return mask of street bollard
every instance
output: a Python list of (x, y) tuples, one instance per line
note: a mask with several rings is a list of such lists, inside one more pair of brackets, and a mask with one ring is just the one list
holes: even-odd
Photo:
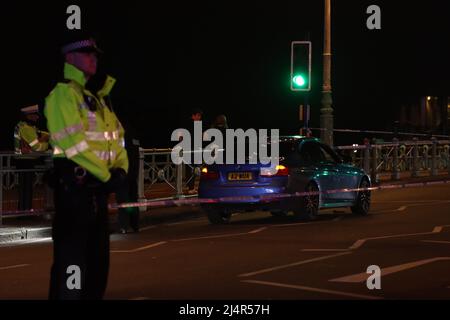
[(365, 148), (363, 152), (364, 152), (363, 161), (363, 167), (365, 172), (368, 173), (370, 172), (370, 145), (369, 141), (365, 141)]
[(393, 152), (393, 159), (392, 174), (391, 176), (392, 180), (398, 180), (400, 179), (399, 164), (399, 159), (398, 155), (399, 149), (399, 142), (397, 138), (394, 138), (393, 141), (394, 145)]
[(413, 138), (414, 143), (413, 150), (412, 168), (411, 177), (418, 177), (418, 165), (419, 151), (418, 140), (417, 138)]
[(375, 138), (374, 140), (373, 138), (371, 147), (372, 153), (372, 158), (371, 173), (371, 177), (372, 183), (378, 183), (377, 164), (378, 152)]
[(435, 137), (433, 137), (431, 138), (432, 142), (432, 150), (431, 169), (431, 174), (432, 176), (436, 176), (438, 174), (437, 163), (437, 144), (438, 142)]

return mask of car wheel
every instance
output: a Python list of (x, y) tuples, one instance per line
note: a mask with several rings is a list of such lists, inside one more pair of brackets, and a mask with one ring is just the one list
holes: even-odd
[(270, 214), (271, 212), (272, 216), (277, 217), (285, 217), (289, 214), (288, 213), (287, 211), (271, 211)]
[(231, 217), (231, 213), (217, 208), (205, 208), (209, 222), (212, 224), (226, 224), (230, 222)]
[[(320, 194), (312, 194), (314, 195), (309, 195), (301, 197), (300, 204), (300, 208), (294, 211), (294, 216), (299, 219), (312, 220), (317, 219), (319, 210), (320, 200)], [(310, 182), (305, 189), (305, 192), (319, 192), (319, 188), (315, 182)]]
[[(371, 191), (369, 190), (362, 190), (364, 191), (359, 191), (356, 200), (355, 204), (351, 209), (352, 213), (359, 215), (366, 215), (368, 214), (370, 210), (371, 196)], [(370, 183), (367, 179), (363, 179), (359, 187), (360, 188), (368, 188), (370, 187)]]

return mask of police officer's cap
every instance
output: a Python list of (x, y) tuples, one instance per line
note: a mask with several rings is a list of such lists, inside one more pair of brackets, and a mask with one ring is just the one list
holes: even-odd
[(94, 38), (93, 39), (92, 35), (85, 32), (72, 30), (67, 32), (62, 43), (61, 52), (64, 55), (71, 52), (94, 52), (98, 54), (104, 53), (99, 49)]
[(20, 109), (22, 113), (26, 115), (29, 114), (38, 114), (39, 112), (39, 107), (36, 103), (36, 105), (28, 106)]

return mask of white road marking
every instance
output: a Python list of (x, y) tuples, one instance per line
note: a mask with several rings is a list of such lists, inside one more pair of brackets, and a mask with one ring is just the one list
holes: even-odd
[[(450, 257), (438, 257), (436, 258), (416, 261), (399, 265), (397, 265), (381, 269), (381, 275), (382, 277), (399, 272), (418, 267), (424, 265), (439, 261), (449, 261)], [(359, 283), (362, 282), (367, 281), (369, 275), (364, 272), (357, 274), (351, 275), (329, 280), (331, 282)]]
[(286, 288), (295, 289), (304, 291), (308, 291), (328, 294), (342, 296), (355, 298), (359, 299), (376, 300), (380, 300), (384, 298), (380, 297), (366, 295), (363, 295), (346, 292), (331, 290), (317, 288), (295, 285), (287, 284), (271, 282), (254, 280), (241, 280), (241, 282), (256, 284)]
[[(389, 209), (372, 212), (374, 213), (372, 214), (392, 213), (390, 212), (403, 212), (409, 207), (413, 205), (408, 205), (410, 206), (402, 206), (398, 208), (394, 209)], [(417, 206), (424, 205), (422, 204), (418, 204), (420, 205), (415, 205)]]
[[(427, 200), (423, 200), (425, 201), (413, 201), (413, 203), (406, 206), (402, 206), (396, 209), (389, 209), (378, 211), (372, 212), (375, 214), (385, 213), (394, 212), (402, 212), (406, 210), (407, 208), (412, 207), (423, 206), (434, 205), (438, 205), (446, 203), (450, 203), (450, 201), (437, 200), (433, 200), (429, 201)], [(396, 202), (402, 203), (408, 201), (392, 201), (393, 203)]]
[(130, 250), (112, 250), (111, 253), (133, 253), (138, 252), (152, 248), (163, 245), (167, 243), (166, 241), (161, 241), (163, 242), (160, 242), (152, 244), (134, 249)]
[(310, 222), (306, 222), (304, 223), (297, 223), (285, 224), (273, 225), (273, 227), (284, 227), (295, 226), (302, 225), (317, 224), (317, 223)]
[(2, 267), (0, 267), (0, 270), (6, 270), (18, 268), (30, 266), (30, 264), (19, 264), (21, 265), (17, 265)]
[(134, 249), (128, 250), (112, 250), (111, 253), (134, 253), (142, 251), (162, 245), (163, 245), (169, 242), (178, 242), (183, 241), (198, 240), (205, 239), (220, 238), (238, 236), (246, 235), (251, 234), (255, 234), (263, 231), (267, 229), (267, 227), (264, 227), (257, 229), (244, 233), (228, 234), (209, 236), (194, 238), (179, 239), (159, 242), (145, 246)]
[[(341, 252), (339, 251), (345, 252), (350, 250), (354, 250), (358, 249), (364, 245), (367, 241), (393, 238), (406, 237), (412, 236), (427, 235), (439, 233), (445, 228), (450, 227), (450, 225), (446, 225), (442, 226), (437, 226), (430, 232), (419, 233), (407, 234), (403, 234), (384, 236), (361, 239), (355, 241), (353, 245), (346, 249), (304, 249), (301, 251), (306, 252)], [(439, 243), (450, 243), (450, 242), (436, 242)], [(424, 242), (434, 242), (432, 241), (428, 241), (424, 240)], [(401, 206), (398, 210), (402, 208)]]
[(345, 249), (303, 249), (300, 251), (305, 252), (348, 252), (351, 250)]
[(342, 252), (344, 253), (340, 253), (332, 255), (324, 256), (316, 258), (305, 260), (300, 261), (284, 265), (277, 266), (260, 270), (248, 273), (238, 275), (238, 277), (248, 277), (260, 274), (266, 273), (283, 269), (315, 262), (333, 258), (345, 255), (351, 254), (353, 252)]
[(250, 234), (255, 234), (263, 231), (267, 229), (267, 227), (261, 227), (261, 228), (248, 232)]
[(181, 222), (178, 222), (174, 223), (164, 224), (164, 226), (175, 226), (179, 225), (190, 224), (198, 222), (199, 221), (185, 221)]
[(226, 234), (217, 235), (200, 237), (188, 238), (171, 240), (171, 241), (176, 242), (186, 241), (199, 240), (210, 239), (223, 238), (230, 237), (241, 236), (251, 234), (256, 234), (268, 228), (264, 227), (258, 229), (247, 232), (242, 233)]
[(288, 227), (292, 226), (307, 225), (315, 225), (328, 223), (336, 221), (339, 221), (334, 219), (333, 220), (323, 221), (307, 222), (299, 223), (283, 224), (277, 225), (273, 225), (273, 227)]
[(360, 248), (367, 240), (371, 240), (369, 239), (359, 239), (361, 240), (357, 240), (353, 245), (349, 247), (350, 250), (354, 250)]
[(450, 225), (445, 225), (447, 226), (438, 226), (434, 228), (432, 232), (417, 233), (409, 234), (403, 234), (384, 236), (376, 237), (361, 239), (357, 240), (353, 245), (348, 248), (351, 250), (355, 250), (359, 248), (367, 242), (367, 241), (372, 240), (388, 239), (392, 238), (407, 237), (412, 236), (427, 235), (439, 233), (444, 229), (442, 228), (450, 227)]
[(431, 243), (446, 244), (450, 244), (450, 241), (440, 241), (426, 240), (422, 240), (422, 242)]
[(144, 231), (156, 228), (156, 226), (151, 225), (153, 226), (142, 227), (144, 228), (139, 228), (139, 231)]
[(197, 218), (195, 219), (194, 219), (187, 221), (176, 222), (172, 223), (164, 224), (164, 226), (173, 226), (186, 224), (190, 224), (194, 223), (203, 222), (207, 220), (204, 218)]

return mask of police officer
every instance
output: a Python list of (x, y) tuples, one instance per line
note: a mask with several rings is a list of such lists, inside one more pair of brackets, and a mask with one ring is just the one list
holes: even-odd
[(128, 168), (128, 159), (124, 144), (124, 131), (119, 121), (107, 104), (108, 97), (115, 82), (114, 78), (107, 76), (101, 89), (96, 92), (89, 91), (85, 85), (97, 74), (97, 58), (100, 51), (93, 39), (80, 33), (72, 32), (71, 37), (61, 49), (65, 59), (64, 70), (64, 80), (58, 83), (46, 99), (45, 114), (53, 148), (55, 176), (55, 213), (53, 224), (54, 258), (52, 268), (49, 295), (49, 299), (102, 299), (106, 290), (109, 267), (109, 237), (107, 201), (109, 193), (115, 191), (124, 181)]
[[(32, 170), (38, 162), (38, 158), (35, 153), (38, 152), (44, 152), (48, 150), (49, 133), (40, 130), (36, 127), (39, 120), (39, 109), (38, 105), (21, 108), (22, 118), (15, 127), (14, 132), (14, 141), (15, 153), (20, 156), (15, 159), (16, 168), (20, 170)], [(18, 210), (28, 210), (32, 209), (33, 171), (24, 171), (19, 173), (19, 193)]]

